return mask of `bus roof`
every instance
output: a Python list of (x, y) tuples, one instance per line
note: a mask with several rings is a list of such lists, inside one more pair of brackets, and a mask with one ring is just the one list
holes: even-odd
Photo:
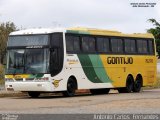
[(71, 33), (84, 34), (97, 35), (112, 36), (127, 37), (143, 38), (154, 38), (154, 37), (152, 34), (148, 33), (138, 33), (128, 34), (122, 33), (118, 31), (105, 30), (101, 29), (89, 28), (75, 27), (76, 28), (71, 28), (67, 29), (67, 33)]
[(10, 33), (10, 35), (24, 35), (37, 34), (47, 34), (57, 32), (64, 32), (64, 29), (62, 28), (33, 28), (35, 29), (31, 29), (21, 30)]
[(57, 32), (64, 32), (77, 34), (81, 34), (96, 35), (112, 36), (127, 37), (143, 38), (154, 38), (152, 34), (148, 33), (138, 33), (128, 34), (122, 33), (118, 31), (105, 30), (101, 29), (90, 28), (78, 27), (74, 27), (72, 28), (66, 28), (68, 29), (60, 28), (43, 28), (29, 29), (17, 31), (10, 33), (10, 35), (23, 35), (38, 34), (47, 34)]

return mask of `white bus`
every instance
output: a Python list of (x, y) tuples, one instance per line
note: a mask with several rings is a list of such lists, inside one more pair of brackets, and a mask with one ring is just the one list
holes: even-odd
[(96, 29), (78, 28), (74, 28), (70, 29), (31, 29), (12, 32), (9, 37), (7, 45), (7, 61), (5, 79), (5, 86), (6, 90), (11, 91), (17, 91), (28, 92), (29, 96), (33, 97), (37, 97), (43, 92), (62, 92), (66, 96), (74, 96), (77, 89), (90, 89), (91, 93), (96, 94), (108, 93), (111, 88), (118, 89), (119, 92), (139, 92), (142, 86), (153, 85), (156, 81), (156, 67), (155, 42), (151, 34), (123, 34), (119, 32), (115, 31), (100, 30)]

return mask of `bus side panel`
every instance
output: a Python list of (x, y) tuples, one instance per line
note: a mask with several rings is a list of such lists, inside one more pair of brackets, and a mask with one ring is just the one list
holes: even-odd
[[(103, 65), (101, 61), (98, 60), (100, 59), (99, 55), (95, 55), (81, 54), (68, 54), (66, 58), (65, 71), (64, 75), (68, 77), (71, 76), (75, 76), (76, 80), (77, 78), (78, 88), (81, 89), (99, 88), (113, 88), (112, 84), (110, 83), (112, 82), (106, 73), (102, 65)], [(100, 62), (97, 62), (98, 61)]]
[(114, 88), (121, 87), (125, 87), (126, 82), (126, 78), (128, 74), (127, 71), (127, 66), (123, 65), (124, 64), (119, 64), (114, 58), (120, 57), (124, 57), (125, 56), (113, 55), (101, 55), (101, 57), (100, 55), (101, 59), (103, 62), (104, 67), (111, 80), (113, 81), (112, 84), (114, 87)]
[(105, 69), (108, 75), (113, 82), (114, 83), (112, 83), (114, 87), (125, 87), (126, 85), (126, 80), (128, 75), (132, 75), (135, 81), (138, 74), (139, 74), (142, 76), (143, 80), (143, 86), (152, 85), (156, 82), (156, 57), (154, 56), (149, 56), (131, 55), (101, 55), (101, 58), (103, 62)]
[[(71, 54), (66, 56), (66, 61), (65, 65), (64, 70), (60, 76), (62, 76), (65, 78), (65, 82), (60, 82), (65, 84), (62, 86), (65, 87), (67, 83), (68, 78), (71, 76), (75, 76), (76, 80), (77, 78), (78, 88), (80, 89), (101, 88), (112, 88), (125, 87), (126, 85), (126, 80), (128, 75), (132, 75), (135, 81), (135, 79), (138, 74), (142, 75), (143, 81), (143, 86), (152, 85), (155, 83), (156, 79), (156, 58), (153, 56), (149, 56), (143, 55), (145, 56), (135, 55), (108, 55), (102, 54), (104, 55), (94, 54)], [(118, 61), (114, 61), (115, 59), (113, 58), (122, 58)], [(131, 60), (133, 61), (128, 61), (129, 58), (133, 59)]]

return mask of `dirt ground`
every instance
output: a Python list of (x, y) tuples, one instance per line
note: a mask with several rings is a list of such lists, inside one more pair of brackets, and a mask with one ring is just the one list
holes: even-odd
[(151, 90), (144, 90), (140, 93), (124, 93), (120, 94), (116, 91), (112, 91), (108, 94), (104, 95), (96, 95), (84, 94), (78, 95), (74, 97), (62, 97), (59, 93), (58, 95), (53, 94), (41, 95), (41, 97), (36, 99), (29, 98), (28, 96), (8, 97), (4, 97), (0, 98), (0, 113), (13, 113), (20, 114), (18, 113), (33, 114), (87, 114), (94, 113), (92, 114), (105, 113), (143, 113), (148, 114), (146, 113), (152, 114), (159, 113), (160, 115), (160, 89), (153, 89)]

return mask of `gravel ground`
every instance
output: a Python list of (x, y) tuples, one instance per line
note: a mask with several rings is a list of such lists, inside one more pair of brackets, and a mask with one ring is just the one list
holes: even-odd
[(126, 93), (120, 94), (116, 92), (118, 91), (111, 91), (111, 93), (107, 95), (94, 95), (86, 94), (78, 95), (74, 97), (68, 97), (70, 98), (63, 97), (60, 95), (47, 94), (47, 96), (40, 96), (42, 97), (36, 99), (32, 99), (27, 96), (11, 97), (6, 97), (0, 98), (0, 113), (7, 113), (22, 114), (20, 113), (27, 114), (85, 114), (114, 113), (133, 113), (154, 114), (159, 113), (160, 115), (160, 89), (154, 89), (150, 90), (144, 90), (140, 93)]

